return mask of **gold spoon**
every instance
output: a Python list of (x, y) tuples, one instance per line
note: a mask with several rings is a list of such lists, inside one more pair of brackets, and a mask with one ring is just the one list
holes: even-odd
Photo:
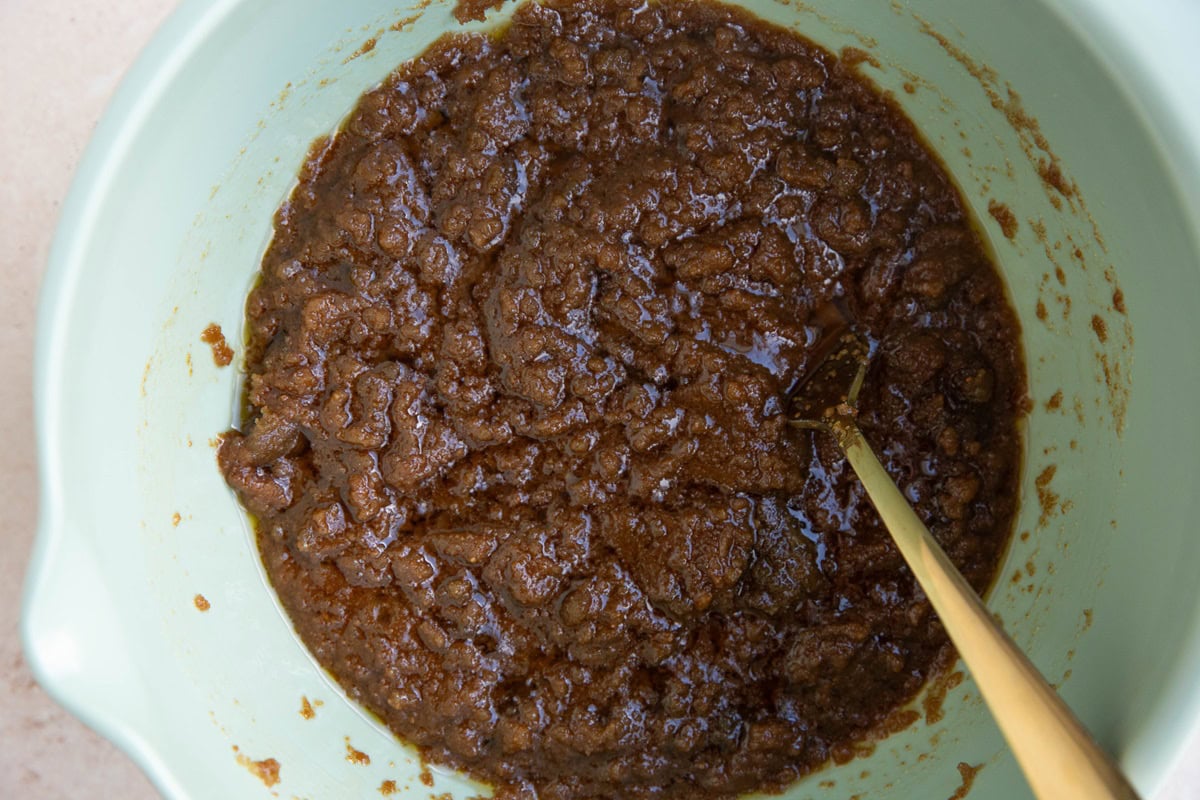
[(1013, 643), (920, 520), (872, 450), (857, 424), (857, 402), (871, 352), (866, 338), (850, 328), (839, 311), (836, 332), (825, 335), (828, 350), (789, 397), (789, 416), (792, 425), (832, 434), (858, 476), (875, 507), (973, 677), (1037, 798), (1044, 800), (1138, 800), (1136, 791), (1017, 646)]

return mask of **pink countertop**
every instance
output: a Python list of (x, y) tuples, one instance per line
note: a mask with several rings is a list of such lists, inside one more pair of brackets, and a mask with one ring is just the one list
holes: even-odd
[[(0, 242), (0, 413), (0, 427), (5, 439), (0, 455), (0, 657), (0, 798), (55, 798), (104, 797), (140, 800), (156, 797), (154, 789), (126, 757), (55, 705), (34, 683), (22, 659), (18, 639), (19, 597), (36, 518), (36, 485), (31, 392), (31, 362), (36, 296), (58, 210), (81, 150), (120, 77), (174, 4), (173, 0), (126, 0), (116, 3), (93, 0), (1, 0), (0, 11)], [(1174, 771), (1166, 789), (1153, 800), (1183, 800), (1200, 797), (1200, 736), (1190, 746), (1190, 757)]]

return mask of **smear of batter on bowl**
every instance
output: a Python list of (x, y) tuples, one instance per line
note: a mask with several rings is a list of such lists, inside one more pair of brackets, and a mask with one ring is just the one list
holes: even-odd
[(961, 781), (960, 785), (947, 800), (962, 800), (967, 797), (973, 787), (975, 779), (983, 767), (983, 764), (973, 766), (961, 761), (957, 766)]
[(988, 202), (988, 212), (997, 222), (1001, 227), (1002, 232), (1005, 237), (1011, 240), (1015, 238), (1019, 228), (1019, 224), (1015, 215), (1007, 205), (993, 199)]
[(263, 783), (268, 789), (280, 783), (281, 764), (274, 758), (259, 760), (252, 759), (240, 751), (239, 747), (235, 745), (232, 748), (238, 763), (249, 771)]
[(965, 675), (961, 670), (955, 670), (935, 677), (930, 683), (922, 699), (922, 704), (927, 725), (933, 725), (941, 721), (944, 717), (944, 706), (947, 694), (963, 682)]
[(1060, 495), (1049, 487), (1057, 471), (1057, 465), (1050, 464), (1039, 473), (1035, 480), (1035, 486), (1041, 511), (1041, 515), (1039, 519), (1039, 525), (1044, 526), (1050, 517), (1059, 510)]
[(200, 337), (201, 341), (210, 345), (214, 362), (218, 367), (228, 366), (233, 360), (234, 352), (227, 342), (220, 325), (213, 323), (204, 329)]
[(346, 760), (351, 763), (362, 766), (370, 765), (371, 761), (370, 756), (364, 752), (358, 750), (352, 746), (348, 737), (345, 738)]
[(1096, 336), (1100, 343), (1105, 343), (1108, 338), (1108, 334), (1107, 325), (1104, 319), (1098, 315), (1093, 315), (1091, 321), (1091, 325)]
[(498, 9), (504, 4), (505, 0), (458, 0), (452, 12), (454, 17), (462, 24), (473, 20), (480, 21), (484, 20), (488, 11)]

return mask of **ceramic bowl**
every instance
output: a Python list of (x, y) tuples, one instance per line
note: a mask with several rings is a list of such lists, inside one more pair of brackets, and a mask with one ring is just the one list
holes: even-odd
[[(298, 642), (263, 575), (246, 519), (216, 470), (212, 440), (234, 420), (239, 371), (217, 368), (199, 333), (214, 321), (238, 344), (244, 300), (281, 203), (313, 138), (332, 131), (362, 93), (456, 24), (443, 0), (405, 8), (392, 0), (185, 0), (131, 71), (94, 137), (64, 209), (44, 288), (38, 333), (36, 393), (43, 512), (22, 617), (26, 651), (38, 678), (55, 698), (134, 757), (166, 797), (370, 797), (391, 780), (402, 797), (486, 795), (486, 788), (439, 768), (427, 788), (416, 756), (344, 697)], [(850, 45), (871, 54), (861, 70), (902, 104), (947, 163), (995, 247), (1024, 328), (1032, 401), (1018, 532), (988, 604), (1145, 793), (1152, 793), (1200, 713), (1199, 535), (1200, 423), (1197, 418), (1200, 269), (1200, 81), (1187, 61), (1183, 31), (1200, 29), (1197, 6), (1163, 0), (1149, 8), (1107, 0), (1006, 3), (744, 0), (744, 6), (836, 50)], [(958, 765), (981, 766), (971, 800), (1029, 796), (969, 677), (945, 696), (942, 719), (923, 719), (852, 762), (816, 773), (787, 792), (793, 798), (948, 797), (962, 782)], [(1007, 205), (1018, 221), (1011, 240), (989, 212), (989, 204)], [(348, 745), (371, 758), (347, 760)]]

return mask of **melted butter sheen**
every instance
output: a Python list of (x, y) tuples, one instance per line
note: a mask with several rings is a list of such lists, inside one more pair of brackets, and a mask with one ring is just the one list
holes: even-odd
[(988, 584), (1013, 522), (1018, 446), (1015, 423), (1024, 389), (1015, 318), (951, 182), (896, 108), (813, 44), (716, 5), (549, 2), (524, 6), (501, 35), (447, 37), (367, 94), (334, 139), (316, 145), (293, 194), (278, 212), (275, 236), (247, 304), (248, 424), (222, 439), (220, 469), (259, 522), (258, 543), (270, 577), (305, 643), (348, 691), (429, 756), (496, 783), (505, 798), (713, 798), (787, 784), (876, 730), (937, 669), (948, 643), (832, 442), (788, 429), (779, 398), (808, 366), (818, 331), (814, 311), (839, 296), (881, 345), (862, 395), (862, 426), (931, 529), (977, 588)]

